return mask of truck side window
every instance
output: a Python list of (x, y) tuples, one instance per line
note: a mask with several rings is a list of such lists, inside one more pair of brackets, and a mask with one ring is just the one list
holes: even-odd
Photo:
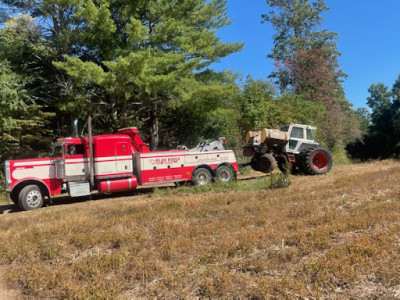
[(69, 144), (67, 150), (68, 155), (84, 155), (85, 153), (85, 149), (83, 144)]
[(294, 138), (303, 139), (304, 139), (304, 133), (303, 128), (295, 127), (293, 127), (291, 133), (290, 137)]
[(55, 157), (61, 157), (63, 154), (63, 146), (59, 145), (61, 146), (55, 146), (53, 149), (53, 151), (52, 156)]

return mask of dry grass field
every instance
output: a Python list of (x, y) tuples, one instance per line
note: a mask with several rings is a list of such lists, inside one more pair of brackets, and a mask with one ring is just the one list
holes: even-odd
[[(0, 207), (0, 272), (3, 279), (2, 285), (24, 297), (91, 299), (111, 298), (128, 299), (161, 297), (170, 298), (218, 297), (239, 298), (400, 298), (400, 161), (385, 161), (334, 167), (326, 176), (292, 176), (293, 184), (288, 189), (262, 189), (263, 179), (248, 180), (229, 189), (212, 188), (208, 191), (191, 192), (186, 189), (171, 189), (131, 196), (104, 197), (91, 201), (77, 201), (67, 205), (62, 201), (36, 211), (20, 212), (1, 202)], [(252, 190), (251, 185), (260, 185)]]

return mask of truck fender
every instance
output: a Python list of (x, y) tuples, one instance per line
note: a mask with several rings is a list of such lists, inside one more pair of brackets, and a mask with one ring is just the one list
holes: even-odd
[(48, 196), (50, 199), (50, 190), (48, 186), (41, 180), (36, 178), (26, 178), (28, 179), (23, 179), (15, 184), (11, 191), (10, 192), (11, 199), (17, 199), (19, 193), (25, 186), (30, 185), (37, 185), (41, 191), (43, 196)]

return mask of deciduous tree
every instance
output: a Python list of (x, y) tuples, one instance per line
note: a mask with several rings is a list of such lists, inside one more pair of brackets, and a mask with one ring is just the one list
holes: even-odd
[(339, 69), (338, 58), (339, 54), (335, 40), (338, 34), (320, 29), (323, 20), (321, 13), (328, 11), (324, 0), (266, 0), (272, 10), (263, 16), (265, 21), (271, 22), (275, 30), (274, 45), (269, 57), (275, 60), (276, 70), (270, 76), (276, 78), (282, 92), (289, 92), (302, 96), (315, 103), (323, 103), (325, 113), (324, 118), (315, 119), (313, 123), (319, 128), (319, 135), (327, 146), (332, 149), (342, 148), (344, 144), (360, 135), (359, 125), (349, 102), (345, 97), (342, 82), (345, 77), (344, 73)]

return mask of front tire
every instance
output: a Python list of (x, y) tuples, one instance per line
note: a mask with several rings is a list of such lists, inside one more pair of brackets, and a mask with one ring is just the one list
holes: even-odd
[(254, 171), (260, 171), (259, 167), (258, 166), (258, 162), (257, 158), (258, 158), (257, 156), (253, 156), (250, 163), (251, 166)]
[(257, 161), (259, 170), (260, 171), (264, 173), (269, 173), (273, 171), (277, 166), (277, 163), (274, 157), (270, 154), (267, 153), (260, 156)]
[(26, 211), (31, 210), (37, 209), (43, 206), (43, 195), (41, 191), (38, 186), (34, 185), (28, 185), (23, 188), (20, 192), (18, 196), (18, 204), (21, 209)]
[(230, 182), (233, 180), (234, 176), (233, 172), (231, 168), (227, 166), (221, 166), (217, 168), (216, 173), (216, 177), (222, 182)]
[(192, 177), (192, 181), (195, 186), (201, 186), (209, 184), (212, 180), (212, 176), (210, 172), (210, 171), (205, 168), (199, 168), (195, 170)]
[(302, 168), (304, 173), (310, 175), (322, 175), (328, 173), (332, 167), (332, 155), (328, 149), (321, 147), (316, 148), (312, 148), (304, 150), (304, 155), (302, 155)]

